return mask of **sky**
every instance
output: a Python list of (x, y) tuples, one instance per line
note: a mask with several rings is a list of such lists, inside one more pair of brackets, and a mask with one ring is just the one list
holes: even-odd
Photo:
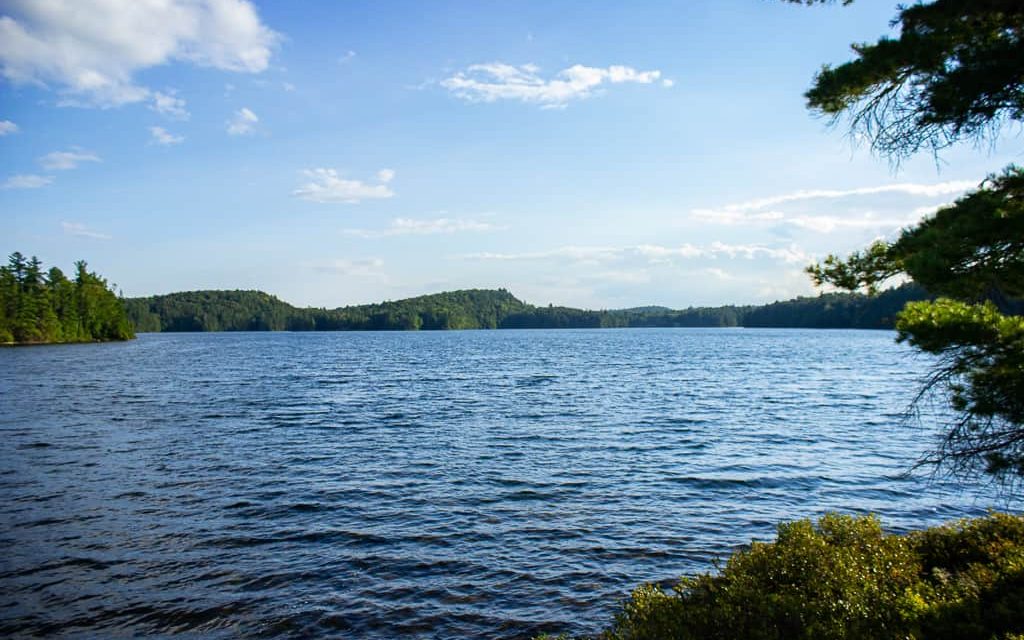
[(815, 293), (803, 267), (830, 253), (847, 253), (914, 223), (1011, 162), (1022, 162), (1017, 130), (982, 148), (968, 144), (892, 166), (806, 108), (803, 96), (820, 66), (850, 60), (850, 45), (890, 33), (896, 2), (884, 0), (806, 7), (770, 0), (700, 0), (648, 2), (543, 2), (147, 0), (0, 0), (0, 253), (24, 252), (67, 271), (81, 258), (129, 297), (202, 289), (260, 289), (298, 306), (337, 307), (465, 288), (506, 288), (526, 302), (603, 309), (644, 305), (689, 306), (760, 303)]

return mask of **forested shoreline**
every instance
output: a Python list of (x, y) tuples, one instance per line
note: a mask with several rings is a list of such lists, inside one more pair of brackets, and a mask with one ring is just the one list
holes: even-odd
[(471, 289), (426, 295), (395, 301), (335, 308), (299, 308), (261, 291), (223, 290), (195, 291), (139, 298), (120, 299), (103, 278), (88, 269), (84, 261), (75, 262), (75, 274), (70, 280), (57, 266), (45, 270), (39, 259), (14, 252), (6, 266), (0, 266), (0, 344), (35, 344), (127, 340), (139, 332), (302, 331), (413, 330), (671, 327), (759, 327), (892, 329), (898, 312), (906, 302), (927, 299), (925, 291), (912, 283), (871, 296), (852, 293), (832, 293), (759, 305), (733, 305), (675, 310), (656, 306), (614, 310), (589, 310), (554, 305), (538, 306), (525, 303), (506, 290)]
[(646, 307), (617, 310), (589, 310), (558, 306), (536, 306), (523, 302), (505, 289), (490, 290), (476, 289), (439, 293), (401, 300), (331, 309), (296, 307), (261, 291), (195, 291), (124, 300), (128, 315), (137, 332), (418, 330), (665, 327), (759, 327), (892, 329), (896, 315), (908, 301), (928, 299), (926, 292), (916, 285), (905, 285), (870, 296), (853, 293), (831, 293), (762, 305), (702, 307), (674, 310), (662, 307)]
[(99, 275), (88, 270), (86, 261), (76, 261), (74, 277), (70, 279), (56, 266), (44, 272), (42, 263), (35, 256), (27, 258), (18, 252), (10, 255), (8, 265), (0, 267), (0, 344), (36, 344), (128, 340), (134, 338), (134, 331), (122, 301)]
[(75, 274), (70, 280), (57, 266), (45, 270), (38, 259), (15, 252), (0, 270), (0, 344), (33, 344), (128, 340), (137, 332), (302, 331), (418, 330), (668, 327), (740, 327), (892, 329), (898, 312), (907, 302), (928, 299), (925, 290), (911, 283), (870, 296), (853, 293), (831, 293), (759, 305), (731, 305), (716, 307), (693, 307), (677, 310), (654, 306), (614, 310), (589, 310), (554, 305), (538, 306), (525, 303), (506, 290), (471, 289), (426, 295), (395, 301), (335, 308), (299, 308), (261, 291), (194, 291), (139, 298), (120, 299), (102, 277), (89, 271), (84, 261), (75, 262)]

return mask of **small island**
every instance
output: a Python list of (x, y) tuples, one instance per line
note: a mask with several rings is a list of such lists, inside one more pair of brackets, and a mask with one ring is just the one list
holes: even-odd
[(88, 270), (86, 261), (76, 261), (74, 279), (68, 279), (58, 267), (52, 267), (44, 273), (41, 261), (36, 257), (27, 258), (18, 251), (10, 255), (8, 266), (0, 266), (0, 344), (41, 344), (128, 340), (134, 338), (133, 326), (127, 316), (122, 302), (103, 278)]

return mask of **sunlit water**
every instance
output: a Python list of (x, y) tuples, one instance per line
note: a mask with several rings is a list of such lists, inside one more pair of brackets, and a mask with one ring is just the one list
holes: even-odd
[(608, 623), (616, 605), (639, 583), (712, 568), (710, 562), (754, 538), (770, 539), (777, 521), (827, 512), (877, 512), (890, 530), (901, 530), (984, 512), (994, 497), (903, 474), (931, 442), (927, 428), (902, 425), (903, 413), (927, 364), (886, 332), (656, 329), (415, 333), (301, 333), (144, 335), (132, 343), (3, 349), (0, 359), (0, 634), (93, 637), (179, 633), (197, 637), (528, 637), (542, 631), (595, 632)]

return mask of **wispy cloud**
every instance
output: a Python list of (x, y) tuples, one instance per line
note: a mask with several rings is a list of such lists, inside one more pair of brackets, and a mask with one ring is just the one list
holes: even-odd
[(47, 2), (5, 2), (4, 16), (0, 17), (0, 74), (11, 83), (57, 87), (65, 105), (109, 107), (148, 100), (159, 110), (163, 95), (137, 83), (134, 76), (141, 70), (180, 61), (229, 71), (255, 73), (265, 70), (280, 36), (264, 25), (250, 0), (166, 0), (159, 2), (139, 2), (135, 0), (51, 0)]
[(168, 117), (179, 120), (189, 120), (190, 114), (186, 108), (186, 100), (177, 97), (175, 91), (169, 91), (168, 93), (156, 92), (152, 93), (152, 100), (149, 108)]
[(86, 225), (79, 223), (63, 221), (61, 226), (65, 234), (78, 237), (82, 237), (101, 240), (109, 240), (112, 236), (89, 229)]
[(347, 235), (364, 238), (378, 238), (398, 236), (450, 234), (465, 232), (487, 232), (507, 229), (505, 227), (469, 219), (449, 218), (421, 219), (403, 218), (394, 218), (387, 228), (378, 230), (366, 229), (346, 229), (342, 231)]
[(19, 128), (14, 122), (7, 120), (0, 120), (0, 136), (4, 136), (10, 134), (18, 132)]
[(832, 199), (890, 193), (898, 193), (907, 195), (932, 197), (963, 193), (966, 190), (977, 187), (977, 181), (950, 181), (932, 184), (901, 183), (844, 190), (802, 190), (786, 194), (727, 205), (724, 210), (737, 212), (758, 210), (788, 202), (815, 199)]
[(640, 71), (628, 66), (615, 65), (604, 68), (590, 67), (578, 64), (565, 69), (550, 78), (540, 76), (540, 68), (531, 64), (516, 66), (500, 62), (476, 64), (441, 81), (441, 85), (458, 98), (471, 102), (494, 102), (498, 100), (513, 100), (540, 105), (544, 108), (565, 108), (571, 101), (589, 98), (601, 85), (627, 83), (650, 84), (659, 80), (661, 74), (660, 70)]
[(0, 186), (3, 189), (34, 189), (43, 187), (52, 183), (54, 179), (52, 176), (46, 176), (30, 174), (21, 174), (8, 177)]
[(153, 126), (149, 128), (150, 134), (151, 132), (152, 141), (158, 144), (167, 146), (181, 143), (184, 139), (184, 137), (179, 135), (174, 135), (163, 128), (158, 126)]
[(748, 260), (753, 260), (759, 258), (765, 258), (790, 264), (806, 264), (812, 259), (811, 255), (794, 245), (786, 247), (774, 247), (751, 244), (730, 244), (715, 241), (711, 244), (707, 251), (707, 255), (711, 257), (719, 257), (740, 258)]
[(472, 260), (515, 261), (536, 261), (557, 260), (588, 264), (596, 264), (633, 259), (639, 259), (650, 264), (668, 263), (678, 259), (716, 259), (721, 258), (753, 260), (758, 259), (769, 259), (790, 264), (810, 262), (811, 258), (809, 254), (794, 245), (786, 247), (777, 247), (753, 244), (730, 244), (716, 241), (709, 245), (699, 246), (687, 243), (677, 246), (669, 246), (646, 244), (622, 247), (582, 246), (565, 246), (545, 251), (517, 253), (491, 253), (487, 252), (467, 254), (461, 257)]
[(471, 260), (504, 261), (525, 261), (566, 260), (576, 262), (589, 262), (594, 263), (617, 259), (629, 249), (609, 247), (571, 245), (543, 251), (506, 253), (494, 252), (481, 252), (466, 254), (460, 257)]
[(383, 278), (384, 274), (381, 270), (384, 265), (383, 260), (376, 258), (368, 258), (366, 259), (336, 259), (312, 264), (313, 269), (322, 272), (353, 277), (376, 278)]
[(343, 55), (339, 56), (337, 60), (338, 64), (346, 64), (350, 62), (357, 56), (356, 52), (352, 50), (347, 50)]
[(42, 167), (48, 170), (69, 170), (77, 168), (82, 162), (100, 162), (101, 160), (98, 156), (93, 153), (79, 149), (72, 149), (74, 150), (52, 152), (39, 158), (39, 162)]
[(735, 225), (753, 222), (770, 222), (785, 219), (785, 214), (778, 211), (772, 211), (751, 213), (726, 209), (719, 210), (707, 209), (695, 209), (691, 211), (690, 218), (697, 221), (708, 223), (727, 225)]
[(293, 191), (293, 196), (309, 201), (321, 203), (339, 203), (356, 204), (363, 200), (392, 198), (395, 194), (388, 185), (393, 179), (395, 174), (393, 170), (383, 169), (377, 173), (378, 184), (368, 184), (361, 181), (342, 178), (337, 170), (329, 168), (304, 169), (303, 173), (310, 181)]
[(723, 225), (748, 225), (752, 224), (785, 225), (822, 233), (828, 233), (843, 229), (896, 229), (916, 222), (926, 215), (933, 213), (944, 204), (915, 208), (911, 210), (889, 206), (890, 214), (881, 216), (872, 211), (844, 215), (795, 213), (784, 211), (793, 203), (815, 200), (837, 200), (889, 194), (895, 194), (919, 198), (934, 198), (942, 196), (958, 195), (978, 185), (973, 181), (949, 181), (932, 184), (903, 183), (844, 190), (806, 190), (726, 205), (718, 209), (699, 208), (691, 210), (689, 218), (698, 222)]
[(226, 130), (229, 135), (248, 135), (253, 133), (256, 125), (259, 121), (259, 117), (247, 107), (244, 107), (235, 112), (231, 120), (226, 123)]
[(923, 214), (912, 213), (902, 217), (880, 217), (870, 212), (855, 216), (834, 216), (828, 215), (816, 216), (806, 215), (787, 217), (784, 222), (789, 225), (821, 233), (831, 233), (838, 230), (847, 229), (866, 229), (889, 230), (895, 229), (912, 224), (921, 218)]

